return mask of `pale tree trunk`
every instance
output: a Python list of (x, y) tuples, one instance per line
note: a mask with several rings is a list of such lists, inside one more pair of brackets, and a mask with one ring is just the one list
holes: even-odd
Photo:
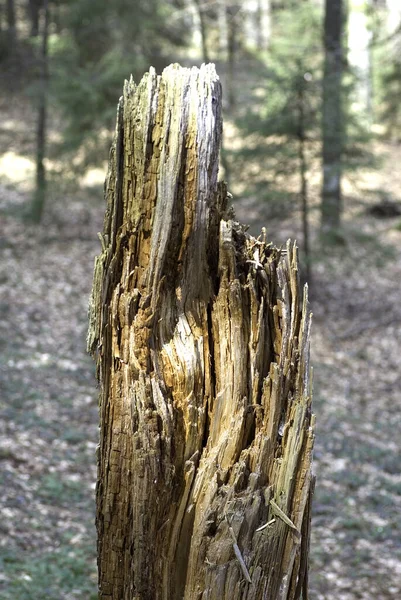
[(158, 78), (152, 69), (138, 85), (127, 81), (118, 108), (117, 126), (105, 188), (107, 204), (100, 256), (96, 259), (87, 347), (95, 354), (100, 385), (100, 438), (97, 495), (99, 598), (118, 600), (214, 600), (306, 598), (314, 418), (311, 412), (311, 382), (309, 364), (310, 317), (306, 295), (300, 299), (296, 248), (289, 242), (286, 253), (247, 235), (228, 210), (226, 186), (217, 184), (218, 160), (221, 132), (221, 88), (212, 65), (190, 70), (173, 65)]
[(401, 22), (401, 6), (398, 0), (386, 0), (387, 16), (386, 23), (387, 31), (389, 35), (393, 35), (397, 30), (400, 26)]
[(343, 16), (342, 5), (342, 0), (326, 0), (324, 28), (325, 54), (325, 60), (323, 86), (323, 110), (322, 123), (323, 145), (322, 155), (323, 163), (323, 182), (321, 207), (322, 211), (322, 229), (327, 230), (339, 228), (342, 208), (341, 189), (341, 160), (343, 140), (342, 87), (343, 56), (342, 45)]
[(197, 9), (200, 29), (202, 50), (202, 58), (205, 63), (209, 62), (208, 38), (207, 33), (207, 0), (194, 0)]
[(258, 44), (258, 50), (263, 51), (267, 50), (269, 46), (271, 34), (270, 9), (270, 0), (258, 0), (258, 7), (257, 11), (258, 17), (257, 36)]
[(367, 13), (367, 9), (371, 0), (365, 0), (361, 7), (361, 0), (349, 0), (348, 5), (348, 43), (347, 62), (356, 76), (354, 99), (354, 110), (357, 110), (365, 123), (366, 127), (369, 128), (372, 122), (372, 73), (371, 54), (372, 32), (369, 26), (370, 19)]
[(218, 16), (218, 27), (219, 35), (218, 33), (219, 41), (219, 56), (220, 60), (223, 56), (226, 60), (228, 49), (228, 26), (227, 19), (226, 0), (218, 0), (217, 6)]

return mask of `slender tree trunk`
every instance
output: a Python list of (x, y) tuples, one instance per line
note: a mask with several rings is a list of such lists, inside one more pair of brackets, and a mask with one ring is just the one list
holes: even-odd
[(306, 137), (305, 116), (305, 80), (301, 76), (298, 88), (298, 152), (300, 171), (300, 192), (302, 212), (303, 246), (305, 262), (306, 279), (310, 287), (312, 281), (310, 249), (309, 223), (308, 218), (308, 197), (307, 174), (307, 164), (305, 152)]
[(105, 188), (107, 205), (100, 257), (96, 258), (87, 347), (95, 354), (100, 385), (100, 438), (97, 495), (99, 598), (113, 600), (262, 600), (306, 598), (311, 482), (311, 456), (314, 432), (309, 363), (310, 316), (305, 295), (302, 303), (297, 273), (297, 250), (290, 242), (284, 254), (264, 241), (252, 238), (229, 216), (226, 187), (217, 184), (218, 158), (221, 134), (221, 88), (212, 65), (190, 70), (173, 65), (158, 78), (152, 69), (138, 85), (127, 81), (118, 108), (117, 126)]
[(62, 0), (53, 0), (52, 21), (53, 25), (54, 23), (55, 32), (59, 34), (62, 32), (63, 28), (63, 14), (61, 3), (62, 5)]
[(343, 55), (342, 44), (343, 15), (342, 10), (342, 0), (326, 0), (325, 18), (324, 25), (325, 59), (323, 87), (323, 116), (322, 120), (323, 138), (323, 166), (322, 211), (322, 230), (328, 230), (338, 228), (340, 224), (342, 207), (341, 192), (341, 160), (343, 139), (342, 86)]
[(257, 45), (259, 51), (266, 51), (269, 45), (271, 33), (270, 12), (270, 0), (258, 0), (257, 7), (258, 22), (257, 33)]
[(15, 48), (17, 40), (16, 22), (15, 5), (14, 0), (6, 0), (7, 27), (7, 37), (8, 47), (11, 55)]
[(29, 16), (31, 24), (30, 35), (33, 37), (37, 37), (39, 34), (39, 25), (40, 9), (42, 4), (42, 0), (29, 0), (28, 4), (28, 8)]
[(48, 43), (49, 11), (48, 0), (44, 0), (43, 5), (43, 25), (41, 49), (41, 57), (40, 55), (41, 67), (40, 84), (38, 92), (38, 113), (37, 124), (36, 147), (36, 186), (32, 203), (31, 212), (31, 218), (33, 222), (39, 223), (42, 217), (46, 198), (46, 171), (44, 162), (46, 150), (47, 124), (47, 105), (48, 83)]
[(207, 25), (206, 18), (207, 20), (206, 5), (206, 0), (194, 0), (197, 8), (200, 26), (201, 39), (202, 47), (202, 57), (204, 62), (207, 63), (209, 62), (209, 55), (207, 37)]
[(228, 49), (228, 30), (227, 19), (226, 0), (218, 0), (217, 11), (218, 9), (218, 17), (219, 39), (219, 56), (220, 60), (223, 56), (226, 60)]
[(236, 105), (235, 85), (235, 68), (236, 52), (238, 41), (238, 25), (237, 20), (239, 11), (241, 7), (236, 3), (228, 3), (227, 8), (228, 41), (227, 72), (227, 77), (226, 81), (227, 85), (227, 89), (228, 105), (231, 110)]

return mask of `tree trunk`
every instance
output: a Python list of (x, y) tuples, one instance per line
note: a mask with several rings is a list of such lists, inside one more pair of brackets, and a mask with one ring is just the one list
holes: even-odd
[(270, 11), (270, 0), (258, 0), (257, 7), (258, 22), (257, 29), (257, 46), (259, 51), (264, 51), (268, 50), (271, 34)]
[(323, 133), (323, 164), (322, 213), (322, 230), (328, 230), (338, 228), (340, 224), (342, 206), (341, 205), (341, 161), (343, 134), (342, 109), (341, 100), (342, 96), (341, 89), (343, 64), (342, 37), (343, 20), (342, 9), (342, 0), (326, 0), (325, 19), (324, 25), (325, 59), (323, 87), (323, 112), (322, 125)]
[(107, 204), (101, 254), (96, 258), (87, 347), (96, 357), (100, 389), (100, 438), (97, 495), (99, 598), (118, 600), (240, 600), (306, 598), (311, 484), (311, 457), (314, 433), (309, 362), (310, 317), (306, 294), (301, 302), (296, 247), (288, 242), (286, 253), (249, 236), (228, 210), (226, 186), (217, 183), (218, 157), (221, 134), (221, 88), (212, 64), (191, 70), (172, 65), (158, 78), (152, 69), (138, 85), (126, 81), (118, 107), (117, 125), (105, 188)]
[(42, 0), (28, 0), (28, 11), (31, 25), (30, 30), (30, 34), (33, 38), (39, 35), (39, 23), (40, 9), (42, 4)]
[(196, 8), (197, 8), (199, 21), (201, 38), (202, 48), (202, 58), (205, 63), (209, 62), (209, 57), (207, 37), (207, 11), (206, 0), (195, 0)]
[(15, 5), (14, 0), (7, 0), (6, 3), (7, 25), (7, 36), (8, 48), (10, 55), (13, 52), (17, 41), (16, 22)]
[(228, 108), (233, 109), (236, 103), (235, 86), (235, 71), (236, 53), (238, 41), (238, 17), (241, 7), (236, 3), (227, 3), (227, 14), (228, 36), (227, 70), (226, 84), (227, 88)]
[(219, 49), (219, 57), (220, 61), (223, 57), (226, 59), (228, 50), (228, 26), (227, 19), (226, 0), (218, 0), (217, 6), (218, 20), (218, 27)]
[(37, 123), (36, 146), (36, 185), (31, 210), (31, 220), (36, 223), (40, 222), (42, 217), (46, 198), (46, 171), (44, 162), (46, 147), (47, 127), (46, 129), (47, 119), (48, 69), (48, 43), (49, 11), (48, 0), (44, 0), (43, 5), (43, 25), (40, 62), (41, 68), (40, 80), (38, 90), (38, 112)]
[(303, 245), (305, 264), (305, 270), (306, 280), (310, 287), (312, 280), (310, 246), (309, 225), (308, 212), (309, 214), (308, 203), (307, 168), (306, 151), (306, 136), (305, 113), (305, 86), (306, 82), (305, 77), (301, 75), (297, 86), (298, 130), (297, 134), (298, 140), (298, 152), (300, 180), (300, 191), (302, 218)]

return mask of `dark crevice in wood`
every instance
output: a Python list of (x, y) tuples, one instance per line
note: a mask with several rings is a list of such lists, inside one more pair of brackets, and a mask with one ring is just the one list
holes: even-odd
[[(211, 399), (215, 397), (216, 391), (216, 376), (215, 353), (214, 347), (215, 345), (215, 341), (213, 335), (212, 305), (210, 301), (207, 307), (207, 332), (209, 355), (207, 358), (209, 360), (210, 378), (210, 389)], [(212, 408), (212, 403), (209, 399), (210, 411)], [(210, 415), (208, 412), (208, 419), (210, 422)], [(209, 423), (208, 426), (209, 429)]]
[(206, 447), (208, 442), (209, 437), (210, 421), (210, 403), (209, 398), (206, 402), (205, 407), (205, 413), (206, 413), (204, 426), (204, 430), (202, 440), (201, 448), (202, 452)]
[(183, 264), (180, 258), (180, 252), (182, 252), (184, 220), (185, 193), (183, 184), (185, 177), (187, 150), (184, 143), (182, 149), (182, 163), (180, 172), (178, 176), (177, 188), (172, 213), (173, 217), (169, 241), (165, 256), (163, 269), (160, 276), (165, 276), (169, 293), (174, 293), (175, 288), (179, 285), (182, 275)]

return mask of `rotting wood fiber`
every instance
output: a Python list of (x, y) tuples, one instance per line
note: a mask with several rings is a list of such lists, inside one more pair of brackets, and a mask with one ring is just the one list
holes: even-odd
[(284, 252), (267, 243), (264, 235), (254, 240), (234, 218), (224, 184), (218, 184), (218, 158), (222, 129), (220, 84), (212, 64), (188, 70), (172, 64), (158, 77), (152, 68), (137, 85), (127, 80), (118, 107), (116, 131), (105, 185), (106, 207), (101, 254), (96, 258), (87, 347), (95, 356), (100, 387), (100, 439), (97, 492), (99, 598), (118, 600), (291, 600), (307, 596), (307, 575), (314, 420), (311, 410), (312, 383), (309, 362), (310, 315), (306, 288), (303, 295), (299, 285), (297, 249), (290, 241)]

